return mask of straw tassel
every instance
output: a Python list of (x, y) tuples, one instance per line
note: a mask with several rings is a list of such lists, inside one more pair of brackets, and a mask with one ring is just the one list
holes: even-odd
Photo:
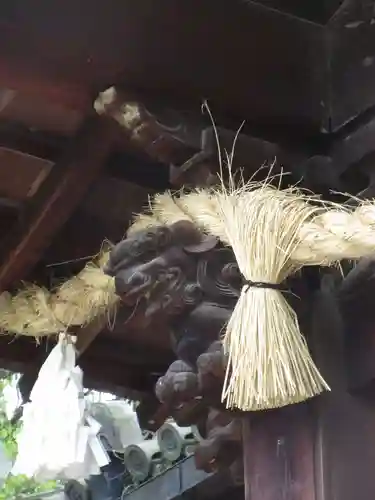
[(308, 399), (329, 388), (317, 369), (310, 355), (305, 341), (300, 332), (296, 315), (278, 288), (298, 268), (289, 258), (297, 244), (300, 227), (311, 217), (316, 209), (299, 200), (288, 192), (262, 188), (248, 191), (245, 187), (234, 193), (218, 193), (217, 198), (220, 213), (229, 243), (235, 255), (239, 268), (248, 284), (244, 286), (226, 329), (223, 344), (229, 359), (228, 368), (223, 389), (223, 397), (228, 407), (251, 411), (278, 407)]

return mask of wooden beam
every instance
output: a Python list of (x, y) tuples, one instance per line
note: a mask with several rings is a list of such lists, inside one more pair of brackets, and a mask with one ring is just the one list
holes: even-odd
[[(200, 150), (201, 142), (201, 133), (205, 124), (201, 121), (193, 122), (191, 118), (178, 111), (160, 107), (160, 103), (147, 102), (140, 96), (119, 88), (111, 87), (104, 92), (100, 93), (95, 102), (94, 107), (98, 114), (110, 117), (118, 123), (122, 130), (124, 140), (143, 152), (156, 161), (169, 165), (170, 163), (179, 164), (183, 163)], [(151, 111), (155, 106), (158, 110), (157, 115)]]
[(254, 418), (247, 416), (243, 419), (244, 438), (245, 498), (255, 500), (315, 500), (313, 440), (314, 434), (314, 421), (307, 405), (297, 405), (279, 410), (261, 413)]
[[(155, 379), (164, 374), (172, 359), (162, 351), (144, 351), (144, 346), (133, 341), (125, 342), (114, 341), (103, 335), (83, 354), (78, 363), (92, 361), (94, 366), (98, 367), (104, 362), (108, 364), (109, 371), (112, 366), (121, 365), (125, 370), (130, 367), (133, 369), (143, 371), (146, 376)], [(41, 365), (49, 353), (56, 344), (56, 336), (40, 338), (38, 344), (34, 339), (27, 336), (0, 335), (0, 369), (2, 362), (15, 361), (22, 365), (35, 364)], [(100, 369), (97, 374), (100, 377)]]
[(2, 264), (0, 268), (0, 290), (5, 290), (13, 283), (26, 277), (28, 273), (39, 260), (55, 236), (77, 207), (87, 190), (103, 168), (106, 160), (112, 148), (115, 135), (111, 124), (105, 119), (95, 116), (86, 121), (60, 161), (52, 168), (51, 172), (27, 207), (27, 213), (10, 237), (3, 251)]
[[(321, 293), (315, 298), (313, 306), (313, 321), (310, 338), (310, 345), (314, 359), (321, 373), (332, 390), (312, 400), (317, 420), (315, 444), (316, 466), (315, 474), (318, 494), (318, 500), (350, 500), (357, 498), (364, 500), (372, 500), (375, 496), (375, 478), (372, 465), (375, 461), (375, 407), (373, 394), (360, 395), (348, 390), (348, 367), (351, 355), (347, 348), (350, 348), (344, 335), (347, 313), (343, 322), (342, 311), (347, 306), (353, 318), (360, 318), (358, 309), (350, 306), (348, 302), (341, 305), (341, 312), (338, 308), (337, 293), (333, 281), (323, 280)], [(360, 288), (369, 285), (363, 277), (356, 282)], [(353, 296), (353, 306), (361, 298)], [(360, 332), (354, 330), (350, 333), (355, 337)], [(355, 281), (350, 287), (355, 294)], [(363, 296), (363, 291), (359, 290), (358, 294)], [(368, 296), (367, 305), (370, 301)]]
[(22, 152), (0, 147), (0, 196), (5, 199), (8, 199), (14, 202), (22, 202), (33, 197), (50, 172), (53, 163), (47, 160), (41, 159)]
[(22, 153), (45, 160), (56, 162), (61, 155), (61, 153), (68, 145), (69, 138), (46, 131), (35, 129), (31, 129), (20, 123), (0, 118), (0, 147)]
[(2, 63), (0, 66), (0, 79), (2, 87), (8, 88), (31, 96), (34, 95), (39, 98), (42, 97), (46, 100), (64, 105), (67, 108), (86, 112), (90, 108), (92, 103), (90, 94), (84, 87), (57, 79), (36, 74), (30, 67), (25, 68), (25, 64), (16, 66), (12, 61), (2, 59)]
[(80, 329), (77, 333), (77, 339), (76, 346), (78, 357), (82, 355), (99, 334), (105, 327), (107, 323), (107, 315), (101, 315), (93, 320), (90, 324), (85, 327)]
[(375, 378), (375, 313), (373, 303), (373, 297), (375, 289), (375, 259), (372, 257), (361, 260), (348, 274), (342, 283), (338, 294), (341, 312), (344, 321), (346, 340), (346, 359), (348, 372), (347, 376), (350, 389), (355, 390), (367, 390), (374, 386)]
[[(114, 393), (119, 395), (130, 394), (136, 392), (140, 393), (147, 392), (152, 393), (157, 376), (149, 373), (152, 369), (132, 363), (131, 356), (126, 357), (125, 352), (122, 360), (116, 359), (102, 355), (103, 349), (96, 349), (93, 345), (93, 350), (88, 350), (79, 360), (79, 365), (83, 370), (85, 387)], [(0, 335), (0, 368), (23, 372), (28, 370), (36, 375), (54, 345), (54, 339), (42, 339), (39, 346), (34, 339), (24, 336), (15, 337), (10, 335)]]
[[(347, 356), (342, 319), (338, 306), (335, 276), (326, 272), (322, 277), (321, 290), (310, 298), (310, 321), (303, 330), (307, 333), (313, 358), (331, 390), (305, 403), (244, 417), (244, 448), (246, 499), (257, 500), (351, 500), (356, 498), (371, 500), (375, 497), (375, 477), (373, 473), (373, 465), (375, 461), (375, 407), (373, 394), (358, 395), (348, 391)], [(356, 291), (348, 281), (346, 293)], [(358, 310), (351, 307), (348, 312), (355, 317)], [(355, 304), (354, 297), (360, 305), (360, 296), (352, 297), (351, 305)], [(367, 281), (357, 280), (359, 285), (365, 286)], [(351, 333), (356, 336), (357, 331)]]

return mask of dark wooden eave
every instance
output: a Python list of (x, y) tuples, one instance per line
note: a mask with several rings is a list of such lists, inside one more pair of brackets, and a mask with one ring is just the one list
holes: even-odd
[[(208, 0), (163, 1), (141, 0), (134, 2), (115, 0), (82, 0), (78, 11), (74, 0), (59, 0), (51, 3), (46, 0), (7, 0), (1, 3), (0, 79), (6, 87), (40, 93), (73, 109), (87, 110), (97, 93), (113, 83), (122, 83), (129, 89), (143, 90), (198, 110), (203, 99), (208, 98), (218, 113), (227, 113), (240, 120), (246, 119), (259, 124), (278, 124), (284, 128), (294, 124), (311, 130), (328, 132), (337, 128), (373, 104), (372, 91), (375, 68), (368, 52), (374, 38), (373, 11), (371, 5), (349, 0), (318, 0), (314, 2), (293, 0), (212, 2)], [(353, 86), (361, 86), (361, 93), (352, 92)]]

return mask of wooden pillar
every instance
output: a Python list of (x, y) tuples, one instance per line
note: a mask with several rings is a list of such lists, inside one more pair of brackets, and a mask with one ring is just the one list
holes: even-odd
[(315, 297), (310, 323), (309, 342), (316, 362), (333, 390), (306, 403), (245, 418), (243, 431), (245, 467), (246, 500), (373, 500), (375, 496), (375, 406), (370, 395), (351, 394), (348, 389), (347, 368), (344, 345), (344, 333), (331, 287), (330, 276), (323, 280), (322, 289)]
[(311, 444), (313, 440), (313, 421), (306, 406), (301, 405), (297, 408), (287, 408), (268, 413), (255, 419), (248, 418), (244, 420), (243, 438), (244, 437), (245, 498), (253, 500), (315, 500), (314, 491), (314, 465), (313, 450)]

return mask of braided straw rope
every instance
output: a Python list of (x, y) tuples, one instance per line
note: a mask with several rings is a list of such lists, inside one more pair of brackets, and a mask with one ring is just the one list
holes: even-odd
[[(342, 259), (355, 259), (372, 254), (375, 249), (375, 204), (366, 202), (354, 210), (344, 206), (322, 204), (292, 189), (281, 191), (265, 185), (257, 188), (246, 186), (227, 192), (224, 187), (217, 190), (199, 190), (186, 194), (157, 194), (151, 203), (149, 212), (138, 216), (128, 231), (129, 236), (140, 230), (159, 225), (169, 225), (181, 220), (191, 221), (202, 230), (219, 238), (223, 243), (232, 247), (241, 271), (247, 280), (280, 283), (304, 265), (332, 265)], [(259, 288), (244, 289), (227, 326), (223, 344), (229, 358), (228, 370), (222, 394), (228, 407), (236, 407), (246, 411), (277, 407), (307, 399), (329, 388), (316, 368), (300, 333), (296, 316), (279, 291)], [(26, 287), (14, 296), (4, 292), (0, 297), (0, 329), (4, 332), (34, 336), (56, 334), (73, 326), (82, 326), (93, 320), (97, 315), (113, 310), (117, 303), (113, 278), (106, 276), (102, 270), (110, 253), (104, 250), (95, 262), (90, 263), (76, 276), (62, 284), (56, 291), (52, 292), (34, 286)]]
[(0, 330), (5, 333), (30, 336), (37, 338), (43, 336), (56, 334), (67, 331), (70, 327), (86, 325), (99, 315), (111, 313), (114, 309), (119, 298), (115, 295), (114, 280), (103, 273), (102, 269), (108, 259), (109, 251), (103, 251), (95, 261), (88, 263), (78, 275), (66, 281), (53, 292), (33, 285), (25, 287), (15, 295), (5, 292), (0, 295)]
[[(353, 210), (342, 205), (330, 205), (325, 209), (323, 205), (315, 216), (301, 226), (298, 236), (299, 240), (291, 259), (304, 265), (313, 265), (330, 266), (341, 260), (357, 259), (373, 254), (375, 250), (375, 204), (367, 201)], [(217, 194), (213, 191), (197, 190), (198, 191), (176, 197), (169, 193), (157, 195), (151, 205), (149, 214), (139, 214), (128, 231), (128, 236), (138, 231), (162, 224), (171, 224), (180, 220), (189, 220), (204, 230), (216, 236), (225, 244), (229, 244), (224, 227), (218, 204)], [(271, 194), (274, 190), (269, 186)]]
[[(173, 196), (169, 193), (157, 196), (151, 205), (149, 214), (138, 216), (128, 234), (149, 227), (162, 224), (171, 224), (179, 220), (189, 220), (205, 231), (217, 237), (233, 249), (240, 268), (246, 278), (255, 281), (280, 283), (288, 276), (304, 265), (332, 265), (343, 259), (356, 259), (373, 253), (375, 249), (375, 206), (368, 202), (361, 205), (354, 211), (344, 206), (309, 203), (312, 199), (294, 190), (278, 191), (267, 185), (253, 190), (245, 186), (232, 192), (199, 190), (188, 194)], [(329, 388), (313, 363), (304, 340), (300, 333), (296, 316), (280, 293), (274, 290), (253, 289), (242, 294), (227, 327), (223, 341), (224, 347), (229, 357), (228, 369), (222, 395), (229, 407), (237, 407), (243, 410), (254, 410), (278, 407), (308, 399)], [(279, 261), (279, 269), (275, 271), (262, 267), (264, 256), (270, 252), (270, 247), (274, 247), (273, 253), (267, 260)], [(277, 233), (280, 227), (278, 239), (267, 238), (267, 232)], [(276, 255), (275, 248), (280, 246), (286, 255)], [(251, 239), (258, 240), (258, 244), (251, 246)]]

